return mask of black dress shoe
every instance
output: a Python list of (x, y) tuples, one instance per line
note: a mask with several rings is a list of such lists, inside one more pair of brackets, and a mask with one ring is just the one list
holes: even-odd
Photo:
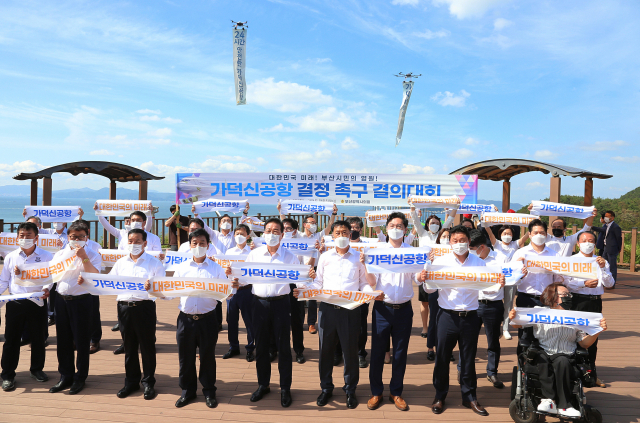
[(291, 394), (289, 389), (282, 389), (281, 392), (281, 405), (286, 408), (290, 406), (292, 402)]
[(250, 399), (251, 402), (256, 402), (260, 400), (267, 394), (271, 391), (269, 386), (265, 386), (259, 385), (258, 389), (253, 393)]
[(275, 361), (278, 355), (278, 353), (276, 352), (271, 352), (270, 351), (269, 356), (271, 362)]
[(358, 401), (355, 393), (347, 393), (346, 396), (346, 400), (347, 408), (350, 409), (355, 409), (358, 405)]
[(55, 318), (52, 316), (51, 315), (48, 319), (48, 326), (52, 326), (55, 325)]
[(452, 362), (455, 362), (455, 359), (453, 353), (450, 358), (451, 363)]
[(125, 349), (123, 344), (122, 344), (112, 352), (116, 355), (121, 354), (125, 352)]
[(35, 371), (30, 373), (31, 378), (32, 378), (39, 382), (45, 382), (49, 380), (48, 376), (42, 371)]
[(144, 399), (147, 400), (151, 400), (155, 398), (156, 396), (156, 392), (153, 386), (146, 386), (144, 389)]
[(218, 332), (221, 332), (223, 330), (223, 326), (221, 323), (218, 328)]
[(432, 412), (435, 414), (441, 414), (444, 410), (444, 400), (434, 399), (433, 403), (432, 404)]
[(421, 333), (421, 337), (423, 338), (427, 338), (427, 333)]
[(341, 363), (342, 357), (341, 355), (336, 355), (338, 356), (334, 356), (333, 364), (334, 366), (338, 366)]
[(459, 385), (462, 385), (461, 377), (461, 373), (459, 370), (457, 373), (457, 381)]
[(131, 393), (138, 391), (141, 387), (138, 385), (131, 385), (123, 387), (117, 394), (117, 398), (124, 398), (128, 397)]
[(56, 393), (61, 391), (72, 386), (73, 385), (73, 381), (72, 380), (68, 380), (60, 379), (59, 382), (49, 389), (50, 394), (51, 393)]
[(83, 390), (85, 386), (85, 382), (81, 381), (74, 381), (69, 391), (69, 395), (75, 395), (82, 391)]
[(368, 365), (368, 363), (365, 357), (359, 356), (359, 367), (362, 368), (366, 368)]
[(177, 408), (181, 408), (192, 402), (192, 401), (196, 399), (197, 395), (195, 394), (191, 394), (193, 395), (182, 396), (176, 401), (175, 405)]
[(119, 323), (116, 323), (111, 329), (111, 331), (119, 331)]
[(487, 376), (487, 379), (492, 383), (495, 388), (499, 389), (503, 389), (504, 387), (504, 385), (502, 381), (500, 381), (496, 375), (490, 375), (492, 376)]
[(436, 360), (435, 359), (435, 352), (432, 350), (428, 351), (427, 352), (427, 360), (432, 361)]
[(6, 379), (8, 380), (3, 380), (2, 385), (2, 390), (6, 392), (13, 391), (15, 388), (15, 384), (14, 379)]
[(483, 416), (488, 416), (489, 414), (476, 400), (472, 401), (463, 401), (462, 405), (473, 410), (476, 414)]
[(209, 408), (215, 408), (218, 406), (218, 402), (216, 397), (215, 395), (213, 396), (209, 396), (205, 397), (206, 406)]
[(229, 349), (227, 353), (224, 354), (222, 358), (224, 359), (228, 359), (233, 357), (236, 356), (240, 355), (240, 351), (238, 350), (233, 349)]
[(30, 344), (30, 340), (26, 339), (25, 341), (25, 339), (21, 339), (20, 343), (20, 347), (21, 346), (29, 345)]
[(302, 364), (306, 362), (306, 360), (303, 354), (304, 353), (296, 353), (296, 361), (298, 364)]
[(99, 351), (100, 349), (100, 343), (99, 341), (94, 343), (95, 342), (90, 343), (90, 347), (89, 352), (91, 354), (93, 354)]
[(316, 402), (318, 406), (322, 407), (326, 405), (331, 397), (332, 397), (332, 392), (326, 391), (322, 391), (320, 395), (318, 397)]
[(248, 351), (246, 354), (246, 361), (249, 362), (253, 362), (255, 358), (253, 351)]

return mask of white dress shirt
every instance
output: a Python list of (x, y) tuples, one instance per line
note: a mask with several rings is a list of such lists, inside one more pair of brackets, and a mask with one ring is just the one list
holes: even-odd
[[(109, 274), (121, 276), (129, 276), (148, 279), (155, 277), (165, 277), (166, 273), (161, 261), (145, 252), (134, 262), (130, 254), (123, 257), (116, 261)], [(126, 301), (128, 302), (146, 300), (155, 300), (155, 297), (151, 299), (146, 291), (134, 294), (118, 295), (116, 301)]]
[(216, 244), (219, 243), (218, 247), (224, 254), (227, 249), (234, 247), (236, 243), (233, 230), (230, 230), (228, 234), (226, 235), (219, 231), (213, 229), (208, 226), (203, 220), (204, 225), (205, 225), (204, 229), (209, 233), (210, 239), (212, 244)]
[[(384, 292), (385, 296), (384, 302), (390, 304), (401, 304), (411, 300), (414, 296), (413, 283), (418, 285), (422, 284), (415, 280), (415, 273), (381, 273), (376, 275), (376, 290)], [(411, 246), (403, 242), (399, 248), (412, 248)]]
[[(604, 294), (604, 287), (611, 287), (616, 283), (610, 271), (610, 264), (605, 260), (605, 267), (603, 268), (596, 264), (597, 268), (598, 284), (595, 288), (587, 288), (584, 283), (588, 279), (582, 279), (565, 276), (563, 283), (569, 290), (570, 292), (585, 295), (600, 295)], [(576, 256), (586, 257), (581, 251)]]
[(573, 235), (560, 237), (558, 238), (549, 233), (547, 235), (546, 246), (556, 251), (558, 256), (563, 256), (567, 257), (571, 256), (574, 251), (580, 233), (591, 229), (591, 227), (585, 224), (582, 229)]
[[(118, 229), (112, 226), (104, 216), (98, 216), (98, 218), (105, 230), (115, 237), (118, 241), (118, 250), (126, 250), (128, 243), (128, 231), (125, 229)], [(151, 218), (147, 218), (147, 223), (145, 227), (145, 231), (147, 235), (147, 244), (146, 251), (162, 251), (160, 238), (148, 231), (150, 227)]]
[(503, 262), (507, 262), (511, 261), (515, 252), (520, 248), (517, 240), (505, 245), (500, 239), (496, 239), (496, 241), (493, 246), (494, 250), (499, 256), (503, 257)]
[[(441, 308), (458, 311), (472, 311), (478, 309), (479, 290), (473, 289), (449, 288), (439, 290), (438, 304)], [(468, 267), (471, 266), (486, 266), (486, 262), (479, 257), (469, 253), (464, 262), (460, 262), (456, 256), (452, 252), (439, 257), (434, 260), (433, 265), (454, 266)], [(425, 292), (432, 293), (437, 289), (429, 289), (425, 288)], [(425, 270), (428, 270), (429, 262), (425, 266)]]
[[(498, 289), (488, 289), (490, 290), (479, 291), (479, 299), (482, 300), (498, 301), (504, 299), (504, 290), (502, 286)], [(484, 259), (485, 264), (488, 266), (501, 266), (504, 262), (504, 256), (499, 254), (494, 251), (490, 251), (488, 255)]]
[[(25, 287), (18, 285), (14, 283), (16, 275), (13, 268), (16, 266), (20, 267), (26, 264), (31, 264), (48, 262), (52, 260), (53, 255), (37, 246), (31, 255), (27, 256), (21, 248), (19, 248), (7, 254), (4, 260), (4, 265), (0, 277), (0, 295), (8, 288), (10, 294), (16, 294), (40, 292), (46, 288), (50, 290), (50, 285), (45, 286)], [(40, 306), (44, 305), (43, 299), (29, 299)]]
[[(268, 250), (266, 244), (251, 251), (245, 261), (246, 262), (276, 263), (291, 264), (300, 264), (297, 256), (293, 254), (288, 250), (279, 245), (277, 250), (272, 256)], [(271, 297), (283, 295), (288, 295), (290, 292), (290, 288), (289, 284), (282, 283), (284, 284), (253, 284), (252, 289), (253, 294), (260, 297)], [(304, 284), (296, 284), (300, 287), (304, 287)]]
[[(85, 246), (86, 248), (94, 251), (98, 253), (101, 248), (102, 250), (102, 246), (98, 243), (90, 239), (87, 239)], [(97, 267), (98, 269), (100, 268), (98, 267)]]
[(62, 248), (66, 248), (68, 241), (68, 237), (67, 228), (64, 228), (62, 233), (58, 233), (54, 228), (51, 233), (50, 231), (50, 235), (53, 235), (57, 237), (62, 243)]
[[(209, 257), (220, 254), (224, 253), (215, 245), (211, 243), (209, 243), (206, 253), (206, 256)], [(190, 253), (191, 249), (190, 242), (186, 242), (182, 243), (178, 249), (178, 252), (183, 253)]]
[(248, 244), (245, 244), (244, 248), (240, 249), (238, 245), (236, 244), (237, 245), (227, 250), (225, 254), (228, 255), (247, 255), (252, 251)]
[[(419, 238), (419, 245), (420, 247), (432, 245), (435, 245), (439, 232), (434, 233), (429, 230), (425, 229), (420, 220), (418, 216), (416, 211), (414, 211), (409, 213)], [(442, 229), (446, 229), (452, 226), (455, 218), (447, 214), (447, 218), (442, 226)]]
[[(517, 284), (517, 290), (520, 292), (538, 296), (541, 295), (545, 288), (555, 281), (561, 282), (563, 277), (548, 273), (536, 273), (528, 272)], [(522, 258), (527, 254), (537, 255), (543, 257), (558, 256), (557, 252), (545, 245), (545, 248), (539, 253), (534, 250), (531, 244), (520, 249), (515, 252), (511, 261), (516, 261), (520, 258)]]
[(360, 253), (350, 247), (344, 255), (340, 255), (336, 248), (322, 254), (318, 262), (316, 275), (316, 279), (308, 285), (308, 289), (323, 289), (353, 291), (364, 291), (371, 292), (373, 291), (367, 281), (364, 264), (360, 263)]
[[(208, 258), (205, 258), (204, 262), (200, 264), (190, 259), (183, 262), (178, 265), (174, 273), (174, 277), (214, 278), (219, 279), (227, 279), (223, 269), (216, 263)], [(186, 314), (194, 315), (207, 313), (215, 309), (218, 300), (211, 298), (187, 297), (180, 297), (180, 301), (179, 310)]]
[[(82, 262), (79, 258), (77, 258), (74, 265), (74, 269), (68, 273), (65, 278), (57, 282), (57, 292), (62, 295), (70, 295), (74, 296), (87, 294), (88, 292), (82, 286), (77, 284), (78, 277), (84, 269)], [(92, 265), (99, 271), (100, 271), (102, 264), (102, 255), (92, 249), (85, 246), (85, 251)], [(63, 249), (54, 255), (54, 259), (58, 256), (64, 254), (64, 251), (71, 248), (68, 246)]]

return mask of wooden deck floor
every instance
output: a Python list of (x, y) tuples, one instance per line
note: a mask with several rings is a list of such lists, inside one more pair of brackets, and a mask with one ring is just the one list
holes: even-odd
[[(486, 339), (481, 333), (476, 366), (478, 373), (478, 399), (490, 413), (490, 417), (480, 417), (460, 405), (460, 391), (453, 385), (447, 400), (447, 409), (442, 415), (434, 416), (429, 409), (435, 392), (432, 383), (433, 362), (427, 361), (425, 340), (420, 337), (421, 327), (417, 294), (414, 298), (415, 315), (403, 396), (410, 406), (409, 412), (400, 412), (387, 400), (379, 410), (369, 411), (365, 406), (369, 396), (368, 369), (362, 370), (358, 395), (361, 405), (355, 410), (346, 410), (345, 399), (338, 389), (331, 403), (323, 408), (316, 407), (315, 401), (319, 391), (317, 335), (305, 334), (306, 364), (293, 364), (292, 407), (284, 410), (279, 404), (277, 363), (273, 363), (272, 392), (258, 403), (250, 403), (249, 398), (257, 383), (254, 363), (247, 363), (242, 356), (227, 360), (220, 359), (228, 348), (226, 328), (221, 334), (217, 349), (217, 395), (220, 405), (215, 409), (207, 409), (200, 391), (197, 402), (179, 410), (173, 406), (180, 394), (178, 383), (178, 359), (175, 332), (177, 301), (158, 301), (157, 360), (157, 399), (145, 402), (140, 391), (125, 399), (118, 399), (115, 394), (124, 384), (124, 355), (112, 355), (112, 350), (120, 344), (119, 333), (109, 331), (116, 319), (115, 297), (104, 298), (101, 309), (104, 334), (101, 351), (91, 356), (90, 373), (85, 390), (79, 395), (71, 396), (66, 393), (50, 394), (47, 390), (58, 381), (55, 327), (51, 327), (45, 370), (51, 381), (39, 384), (29, 377), (29, 346), (22, 347), (15, 392), (0, 392), (0, 422), (44, 422), (51, 423), (80, 421), (125, 422), (151, 421), (161, 423), (187, 419), (193, 423), (213, 420), (275, 422), (303, 420), (308, 423), (347, 418), (366, 420), (370, 423), (390, 419), (407, 420), (511, 422), (508, 412), (510, 376), (515, 356), (516, 338), (509, 341), (502, 340), (502, 360), (500, 364), (500, 376), (507, 386), (502, 390), (494, 389), (486, 380)], [(587, 392), (589, 403), (601, 410), (606, 422), (639, 422), (640, 416), (640, 277), (628, 273), (621, 275), (617, 290), (605, 294), (604, 311), (610, 330), (603, 334), (599, 346), (599, 375), (608, 384), (606, 389), (594, 388)], [(341, 386), (342, 365), (334, 371), (336, 387)], [(387, 384), (390, 377), (390, 366), (386, 366), (384, 379)], [(455, 383), (455, 366), (451, 365), (451, 380)], [(240, 336), (241, 344), (245, 336), (243, 331)]]

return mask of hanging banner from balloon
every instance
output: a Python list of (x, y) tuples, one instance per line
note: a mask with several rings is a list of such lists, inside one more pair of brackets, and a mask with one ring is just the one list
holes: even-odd
[(403, 98), (402, 103), (400, 109), (396, 139), (396, 148), (398, 145), (402, 137), (403, 130), (405, 118), (406, 113), (413, 87), (414, 82), (410, 80), (408, 81), (402, 81), (403, 89)]
[(246, 105), (246, 81), (245, 74), (246, 52), (246, 43), (247, 27), (242, 23), (237, 23), (233, 29), (233, 60), (235, 84), (236, 104), (239, 105)]

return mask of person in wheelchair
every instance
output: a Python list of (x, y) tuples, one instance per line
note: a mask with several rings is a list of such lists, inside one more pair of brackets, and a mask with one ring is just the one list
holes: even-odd
[[(581, 417), (581, 412), (574, 408), (572, 402), (572, 373), (574, 365), (571, 360), (578, 346), (587, 349), (595, 342), (601, 332), (593, 335), (589, 335), (578, 329), (557, 324), (532, 324), (533, 334), (542, 350), (534, 359), (533, 365), (537, 365), (542, 396), (537, 410), (545, 413), (556, 414), (565, 417), (577, 418)], [(571, 310), (572, 296), (568, 289), (560, 283), (553, 283), (545, 289), (540, 299), (543, 304), (552, 309), (560, 309)], [(607, 330), (606, 320), (602, 318), (600, 325), (603, 331)], [(514, 308), (509, 315), (510, 320), (515, 319), (516, 313)], [(517, 329), (523, 326), (512, 325)]]

